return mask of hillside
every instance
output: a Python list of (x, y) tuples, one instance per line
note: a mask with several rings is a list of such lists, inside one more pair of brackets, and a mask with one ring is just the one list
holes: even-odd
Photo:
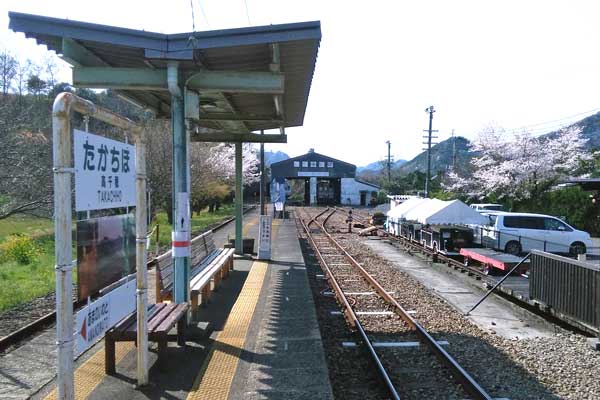
[[(453, 160), (453, 143), (456, 142), (456, 164), (457, 168), (463, 167), (469, 162), (473, 155), (469, 150), (470, 141), (463, 137), (457, 136), (443, 141), (431, 148), (431, 165), (432, 175), (439, 171), (443, 171), (447, 170), (452, 166)], [(399, 167), (398, 171), (405, 174), (415, 171), (427, 172), (427, 153), (423, 152), (417, 156)]]
[[(357, 167), (357, 173), (364, 173), (377, 172), (384, 169), (386, 165), (385, 161), (376, 161), (369, 164), (365, 166), (361, 166)], [(396, 169), (408, 161), (406, 160), (400, 159), (393, 162), (392, 165), (392, 169)]]

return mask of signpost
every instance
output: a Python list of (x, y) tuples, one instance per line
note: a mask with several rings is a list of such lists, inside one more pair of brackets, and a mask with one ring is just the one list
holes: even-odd
[[(136, 281), (138, 346), (137, 375), (138, 385), (145, 385), (148, 381), (147, 302), (146, 233), (146, 181), (144, 131), (142, 127), (125, 118), (98, 106), (71, 93), (60, 93), (55, 99), (52, 112), (53, 140), (54, 205), (57, 335), (58, 366), (57, 371), (57, 396), (60, 400), (75, 398), (73, 362), (76, 338), (75, 331), (87, 341), (90, 336), (93, 342), (106, 327), (115, 309), (131, 310), (130, 305), (120, 302), (97, 303), (98, 309), (90, 314), (93, 324), (89, 326), (79, 319), (80, 325), (74, 328), (72, 270), (72, 174), (76, 176), (76, 211), (121, 207), (136, 205)], [(82, 132), (73, 135), (70, 118), (73, 111), (89, 116), (133, 134), (137, 146), (132, 146)], [(85, 336), (80, 333), (85, 325)]]
[(259, 234), (258, 259), (263, 260), (267, 260), (271, 259), (271, 241), (272, 221), (272, 217), (267, 215), (260, 215)]

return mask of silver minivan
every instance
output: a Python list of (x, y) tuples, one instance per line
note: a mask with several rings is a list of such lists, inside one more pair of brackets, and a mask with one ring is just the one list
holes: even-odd
[(481, 227), (480, 233), (483, 244), (517, 255), (535, 249), (555, 253), (560, 253), (573, 255), (584, 254), (593, 246), (590, 235), (586, 232), (578, 230), (558, 218), (548, 215), (527, 213), (491, 212), (486, 214), (491, 219), (488, 227)]

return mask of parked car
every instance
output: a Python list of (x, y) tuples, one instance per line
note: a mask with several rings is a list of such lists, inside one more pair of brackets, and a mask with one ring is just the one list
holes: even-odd
[(480, 227), (480, 232), (475, 232), (475, 237), (480, 236), (483, 244), (516, 255), (536, 249), (554, 253), (564, 253), (572, 255), (585, 254), (592, 245), (591, 236), (586, 232), (578, 230), (556, 217), (541, 214), (525, 213), (491, 212), (486, 214), (490, 219), (490, 225), (486, 227)]
[(479, 212), (496, 211), (503, 211), (503, 207), (501, 204), (489, 203), (483, 203), (479, 204), (472, 204), (469, 206)]

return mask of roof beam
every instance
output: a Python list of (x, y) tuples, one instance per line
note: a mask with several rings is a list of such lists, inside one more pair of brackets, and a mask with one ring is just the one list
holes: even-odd
[(234, 121), (257, 122), (264, 122), (279, 123), (283, 123), (283, 120), (274, 116), (249, 114), (247, 115), (243, 114), (223, 113), (200, 113), (200, 121)]
[(284, 78), (283, 74), (279, 73), (256, 71), (241, 72), (233, 71), (215, 71), (203, 70), (192, 75), (187, 79), (186, 84), (189, 88), (203, 92), (212, 91), (230, 93), (284, 94)]
[(65, 61), (74, 66), (80, 67), (83, 66), (109, 66), (108, 63), (86, 48), (78, 43), (74, 40), (67, 38), (62, 38), (62, 54), (60, 57)]
[[(164, 91), (168, 90), (166, 69), (132, 68), (90, 67), (75, 67), (73, 71), (73, 84), (80, 87), (121, 89), (132, 90), (151, 90)], [(205, 92), (260, 93), (283, 93), (284, 78), (282, 73), (258, 72), (212, 71), (202, 71), (191, 76), (186, 84), (190, 89)]]
[(154, 70), (147, 68), (123, 68), (101, 67), (77, 67), (73, 69), (73, 84), (78, 87), (120, 89), (127, 90), (151, 90), (164, 91), (168, 90), (166, 69), (160, 69)]
[(287, 135), (283, 135), (279, 134), (275, 135), (271, 134), (265, 135), (250, 133), (219, 133), (208, 132), (204, 133), (192, 133), (190, 137), (191, 141), (200, 142), (221, 142), (232, 143), (239, 142), (262, 143), (287, 143)]

